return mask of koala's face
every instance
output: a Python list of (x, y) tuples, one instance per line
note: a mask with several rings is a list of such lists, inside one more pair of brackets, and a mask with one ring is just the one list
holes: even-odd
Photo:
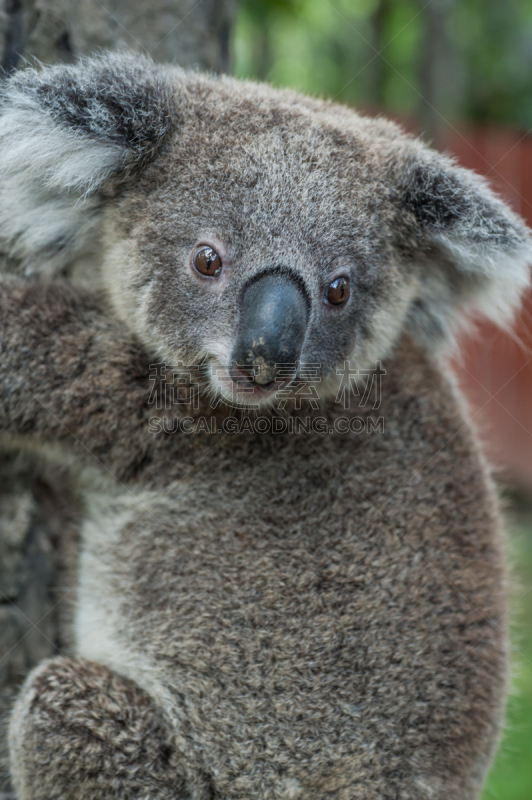
[[(309, 374), (320, 381), (321, 394), (338, 381), (336, 370), (347, 360), (362, 368), (384, 355), (397, 334), (413, 294), (413, 280), (389, 241), (392, 208), (376, 154), (361, 146), (353, 131), (341, 125), (326, 127), (316, 112), (287, 102), (280, 107), (266, 94), (262, 115), (253, 109), (257, 87), (237, 87), (241, 94), (235, 109), (234, 84), (206, 84), (186, 123), (175, 132), (162, 155), (108, 213), (106, 239), (108, 244), (104, 269), (115, 302), (123, 318), (171, 364), (202, 365), (201, 373), (210, 390), (220, 392), (227, 401), (265, 403), (297, 375)], [(248, 125), (244, 124), (246, 104), (252, 117)]]
[[(109, 56), (80, 66), (19, 75), (4, 103), (8, 142), (32, 112), (44, 134), (63, 147), (63, 159), (39, 156), (47, 192), (67, 220), (41, 236), (40, 250), (55, 253), (81, 250), (94, 230), (79, 220), (84, 212), (90, 223), (100, 215), (104, 232), (103, 276), (118, 313), (153, 352), (175, 366), (196, 367), (206, 390), (232, 402), (255, 405), (270, 402), (276, 392), (307, 373), (319, 380), (322, 397), (335, 390), (344, 361), (363, 369), (386, 356), (405, 326), (416, 336), (432, 343), (444, 337), (459, 312), (476, 304), (488, 311), (511, 303), (528, 278), (529, 244), (527, 229), (478, 179), (401, 133), (394, 124), (360, 118), (354, 112), (262, 86), (157, 69), (148, 63)], [(28, 250), (23, 223), (11, 223), (13, 252)], [(90, 191), (80, 203), (80, 185)]]

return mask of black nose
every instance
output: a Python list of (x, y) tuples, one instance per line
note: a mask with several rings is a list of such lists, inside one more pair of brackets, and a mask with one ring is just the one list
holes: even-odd
[(306, 331), (309, 311), (309, 303), (303, 286), (289, 273), (280, 270), (261, 274), (246, 287), (243, 295), (238, 333), (232, 355), (233, 365), (242, 370), (256, 383), (264, 386), (278, 380), (286, 384), (295, 376)]

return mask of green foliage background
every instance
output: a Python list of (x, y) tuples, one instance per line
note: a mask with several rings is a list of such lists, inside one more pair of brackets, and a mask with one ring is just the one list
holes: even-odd
[[(235, 71), (238, 76), (262, 80), (354, 105), (418, 118), (427, 130), (448, 120), (516, 126), (526, 131), (532, 127), (532, 0), (374, 0), (241, 0), (235, 39)], [(508, 545), (513, 555), (513, 684), (503, 741), (481, 800), (532, 800), (532, 515), (530, 498), (518, 514)]]
[(259, 78), (280, 86), (291, 86), (306, 92), (330, 97), (359, 106), (381, 106), (393, 112), (413, 114), (420, 108), (432, 56), (440, 85), (437, 100), (443, 100), (442, 112), (467, 121), (503, 123), (527, 129), (532, 126), (532, 0), (348, 0), (241, 0), (236, 37), (236, 73), (241, 77)]
[(508, 707), (505, 733), (482, 796), (482, 800), (530, 800), (532, 796), (532, 513), (528, 498), (526, 510), (521, 510), (510, 529), (509, 550), (512, 580), (511, 603), (512, 627), (512, 658), (513, 666), (512, 687)]

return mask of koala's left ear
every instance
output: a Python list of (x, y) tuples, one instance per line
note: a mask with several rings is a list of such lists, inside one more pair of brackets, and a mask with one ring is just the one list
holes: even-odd
[(175, 114), (172, 86), (164, 71), (143, 57), (128, 55), (107, 55), (89, 59), (74, 66), (53, 66), (39, 71), (28, 69), (14, 74), (0, 89), (0, 238), (5, 247), (28, 271), (63, 267), (87, 241), (98, 207), (97, 193), (112, 179), (122, 179), (148, 162), (155, 156), (175, 122)]
[(503, 323), (514, 309), (525, 287), (529, 286), (532, 257), (532, 237), (525, 224), (489, 187), (487, 181), (474, 173), (456, 166), (452, 160), (426, 148), (421, 143), (410, 140), (392, 160), (392, 193), (396, 214), (393, 226), (403, 261), (414, 269), (417, 291), (408, 316), (408, 326), (417, 337), (432, 343), (452, 335), (453, 330), (464, 318), (478, 313)]

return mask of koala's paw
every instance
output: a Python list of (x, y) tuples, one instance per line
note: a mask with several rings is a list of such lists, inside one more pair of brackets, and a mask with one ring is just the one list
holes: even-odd
[(97, 664), (87, 661), (61, 657), (42, 663), (29, 677), (13, 710), (9, 730), (10, 764), (12, 780), (18, 800), (105, 800), (119, 797), (123, 800), (146, 798), (153, 800), (183, 799), (188, 797), (182, 776), (178, 772), (178, 757), (172, 745), (168, 729), (150, 698), (135, 685)]

